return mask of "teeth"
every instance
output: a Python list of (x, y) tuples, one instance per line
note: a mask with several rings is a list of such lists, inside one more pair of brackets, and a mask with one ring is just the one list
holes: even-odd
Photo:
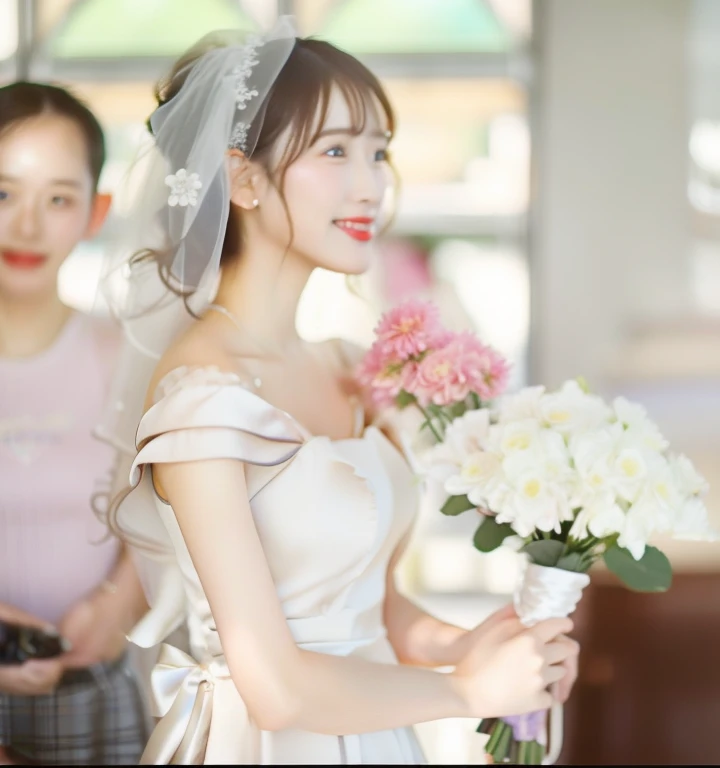
[(366, 232), (371, 231), (373, 225), (369, 224), (361, 223), (346, 221), (342, 221), (336, 222), (342, 227)]

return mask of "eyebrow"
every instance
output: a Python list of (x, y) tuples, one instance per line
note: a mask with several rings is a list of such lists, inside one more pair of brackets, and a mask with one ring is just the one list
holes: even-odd
[[(82, 184), (76, 180), (68, 179), (52, 179), (49, 184), (56, 186), (62, 185), (63, 186), (67, 186), (78, 189), (82, 189)], [(18, 182), (22, 180), (17, 177), (15, 177), (5, 174), (0, 174), (0, 181)]]
[[(335, 135), (339, 134), (346, 135), (355, 136), (359, 135), (357, 130), (349, 128), (328, 128), (330, 129), (325, 129), (320, 132), (317, 137), (319, 139), (329, 135)], [(369, 134), (374, 138), (381, 138), (390, 139), (392, 135), (390, 131), (375, 130)]]

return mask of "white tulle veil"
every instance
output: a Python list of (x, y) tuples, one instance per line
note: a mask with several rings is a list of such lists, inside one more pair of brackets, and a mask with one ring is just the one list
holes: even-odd
[[(272, 86), (294, 47), (296, 34), (291, 17), (282, 17), (267, 35), (241, 37), (236, 31), (212, 32), (195, 45), (207, 51), (189, 67), (189, 74), (178, 93), (154, 112), (150, 120), (154, 140), (133, 165), (118, 196), (129, 209), (120, 215), (119, 237), (105, 261), (100, 284), (100, 299), (123, 326), (125, 341), (107, 410), (97, 430), (100, 436), (128, 454), (135, 452), (135, 434), (152, 369), (174, 337), (212, 300), (219, 275), (220, 259), (230, 206), (226, 150), (234, 146), (251, 156), (261, 127), (265, 102)], [(141, 258), (143, 253), (154, 251), (155, 258)]]
[[(219, 278), (220, 260), (230, 207), (229, 184), (226, 159), (228, 148), (238, 148), (251, 158), (261, 128), (266, 101), (273, 85), (295, 46), (296, 32), (292, 18), (282, 17), (268, 34), (247, 36), (231, 31), (211, 33), (192, 47), (206, 52), (189, 61), (186, 78), (178, 92), (153, 112), (150, 121), (153, 139), (134, 164), (117, 196), (120, 203), (118, 238), (106, 258), (101, 277), (98, 299), (122, 325), (124, 341), (105, 412), (96, 428), (96, 435), (120, 451), (120, 465), (128, 467), (136, 451), (135, 438), (152, 372), (166, 348), (212, 300)], [(146, 488), (133, 490), (133, 511), (120, 520), (120, 530), (127, 540), (152, 559), (167, 561), (171, 548)], [(155, 591), (153, 584), (162, 574), (150, 572), (144, 557), (138, 568), (149, 596)]]

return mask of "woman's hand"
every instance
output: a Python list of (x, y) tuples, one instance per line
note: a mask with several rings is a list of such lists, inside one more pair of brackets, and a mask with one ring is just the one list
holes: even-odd
[(0, 666), (0, 693), (16, 696), (36, 696), (49, 694), (54, 691), (64, 671), (64, 666), (58, 657), (51, 659), (32, 659), (21, 664)]
[(464, 630), (458, 631), (446, 648), (445, 657), (445, 665), (456, 667), (470, 652), (478, 643), (482, 643), (484, 638), (490, 630), (500, 622), (518, 618), (512, 602), (494, 612), (472, 630)]
[(552, 693), (554, 698), (560, 703), (564, 703), (568, 700), (578, 676), (578, 661), (580, 646), (578, 642), (573, 639), (563, 635), (557, 638), (557, 642), (566, 644), (570, 653), (562, 664), (565, 670), (565, 676), (552, 687)]
[(553, 699), (548, 689), (564, 678), (567, 672), (566, 664), (573, 655), (577, 657), (577, 645), (563, 636), (572, 630), (573, 625), (571, 619), (549, 619), (527, 629), (517, 618), (508, 617), (500, 612), (472, 632), (476, 639), (453, 673), (472, 716), (482, 718), (515, 715), (550, 708)]
[[(0, 693), (21, 696), (34, 696), (52, 693), (63, 673), (63, 666), (58, 658), (52, 659), (32, 659), (21, 664), (5, 665), (0, 666)], [(48, 622), (11, 605), (4, 603), (0, 603), (0, 619), (9, 623), (33, 627), (47, 631), (55, 629)]]
[(115, 595), (100, 588), (89, 598), (81, 600), (71, 607), (60, 622), (59, 631), (71, 644), (71, 650), (59, 657), (65, 668), (83, 668), (98, 663), (111, 661), (119, 657), (126, 645), (126, 621), (124, 613), (120, 608)]

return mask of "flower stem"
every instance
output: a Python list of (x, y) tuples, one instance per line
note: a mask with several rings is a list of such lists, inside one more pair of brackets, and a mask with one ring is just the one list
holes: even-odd
[(415, 403), (425, 418), (429, 428), (438, 442), (442, 442), (443, 438), (438, 432), (433, 424), (431, 415), (419, 403)]

